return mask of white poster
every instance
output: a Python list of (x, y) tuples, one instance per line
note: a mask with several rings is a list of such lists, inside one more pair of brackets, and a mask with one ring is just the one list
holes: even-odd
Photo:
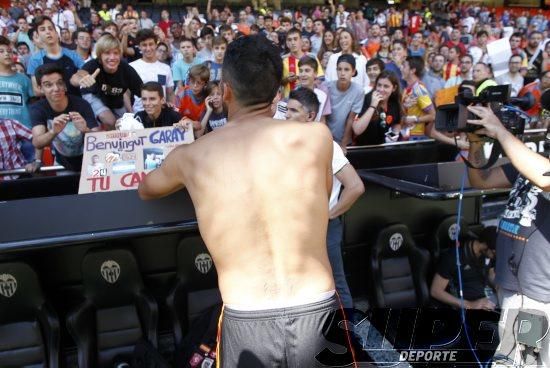
[(182, 144), (189, 144), (195, 140), (191, 126), (184, 130), (177, 127), (161, 127), (138, 130), (95, 132), (85, 134), (83, 160), (79, 188), (79, 194), (137, 189), (141, 181), (147, 173), (159, 167), (171, 150)]
[(512, 55), (511, 47), (508, 38), (503, 38), (492, 42), (487, 45), (487, 52), (489, 56), (493, 70), (494, 77), (496, 78), (508, 72), (509, 66), (509, 60)]

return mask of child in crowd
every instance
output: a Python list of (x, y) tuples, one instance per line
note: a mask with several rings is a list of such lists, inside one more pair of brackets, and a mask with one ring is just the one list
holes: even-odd
[(336, 66), (337, 72), (337, 79), (325, 83), (329, 91), (329, 95), (331, 103), (332, 113), (327, 118), (327, 123), (335, 141), (339, 144), (346, 153), (346, 147), (351, 143), (352, 135), (352, 125), (355, 118), (361, 111), (363, 105), (364, 93), (362, 86), (352, 81), (352, 79), (356, 74), (356, 69), (355, 56), (348, 54), (343, 54), (337, 60)]
[(374, 89), (375, 84), (376, 80), (381, 73), (385, 68), (385, 63), (381, 59), (377, 58), (372, 58), (367, 62), (366, 67), (366, 72), (369, 79), (369, 86), (365, 90), (365, 94), (367, 94)]
[(328, 92), (322, 84), (321, 88), (316, 88), (315, 83), (317, 76), (317, 72), (319, 65), (318, 61), (314, 58), (307, 56), (303, 56), (298, 63), (300, 88), (306, 88), (312, 90), (316, 95), (319, 101), (319, 109), (315, 119), (315, 121), (326, 123), (326, 116), (332, 114), (330, 100), (328, 97)]
[(183, 88), (186, 83), (188, 78), (189, 70), (195, 65), (201, 64), (202, 62), (199, 58), (195, 57), (196, 51), (194, 40), (186, 38), (183, 38), (180, 43), (180, 51), (182, 55), (182, 59), (177, 60), (174, 64), (172, 68), (173, 79), (179, 89)]
[(195, 131), (201, 129), (200, 119), (205, 109), (205, 100), (204, 102), (205, 87), (210, 78), (210, 72), (207, 66), (200, 64), (191, 67), (189, 71), (189, 83), (177, 94), (180, 99), (179, 108), (180, 115), (184, 118), (182, 122), (192, 122)]
[(221, 89), (218, 81), (214, 81), (207, 84), (206, 91), (207, 96), (205, 100), (206, 109), (205, 110), (201, 120), (201, 129), (194, 133), (197, 138), (205, 134), (220, 128), (224, 126), (227, 122), (227, 109), (223, 102)]
[(205, 63), (210, 69), (210, 81), (220, 81), (221, 77), (222, 67), (223, 61), (228, 44), (226, 39), (220, 36), (213, 39), (213, 60)]

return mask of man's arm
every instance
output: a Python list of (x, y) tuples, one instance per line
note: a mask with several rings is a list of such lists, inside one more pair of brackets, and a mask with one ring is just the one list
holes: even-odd
[(535, 185), (545, 191), (550, 191), (550, 177), (543, 175), (550, 170), (550, 164), (549, 159), (531, 150), (521, 141), (506, 129), (494, 114), (490, 108), (479, 106), (471, 106), (467, 108), (479, 117), (479, 119), (467, 120), (469, 124), (479, 125), (483, 127), (478, 133), (497, 139), (500, 143), (505, 153), (509, 157), (512, 164), (521, 174)]
[(211, 8), (211, 4), (212, 0), (208, 0), (206, 10), (207, 21), (208, 20), (210, 21), (212, 19)]
[[(493, 167), (483, 170), (468, 168), (468, 175), (471, 186), (479, 189), (502, 188), (508, 188), (513, 184), (508, 180), (501, 167)], [(475, 134), (471, 133), (468, 136), (470, 146), (469, 151), (468, 160), (476, 167), (480, 167), (484, 165), (486, 161), (484, 154), (482, 138)]]
[(141, 199), (145, 200), (161, 198), (171, 194), (185, 187), (185, 185), (183, 181), (180, 164), (186, 160), (185, 152), (189, 147), (182, 145), (173, 150), (167, 157), (159, 168), (154, 170), (148, 174), (146, 176), (140, 184), (138, 189), (138, 193)]
[(346, 147), (351, 144), (352, 141), (353, 123), (357, 114), (353, 111), (349, 113), (347, 118), (345, 127), (344, 134), (341, 145), (343, 150), (345, 154), (347, 151)]
[[(441, 302), (454, 307), (458, 308), (462, 308), (461, 300), (446, 291), (447, 285), (449, 284), (449, 280), (444, 278), (440, 275), (436, 273), (432, 282), (430, 290), (430, 295), (435, 299)], [(474, 301), (470, 301), (464, 300), (464, 307), (467, 309), (477, 309), (494, 310), (495, 306), (491, 301), (486, 298), (482, 298)]]
[(361, 195), (364, 193), (365, 189), (363, 182), (352, 165), (348, 163), (335, 175), (342, 184), (344, 189), (342, 191), (339, 200), (329, 214), (329, 219), (334, 219), (348, 211)]
[(166, 102), (173, 105), (175, 104), (175, 96), (174, 87), (166, 87)]

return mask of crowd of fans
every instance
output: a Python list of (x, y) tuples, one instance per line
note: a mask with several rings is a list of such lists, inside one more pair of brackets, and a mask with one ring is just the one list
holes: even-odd
[[(124, 113), (132, 113), (145, 127), (166, 126), (178, 123), (192, 124), (196, 138), (224, 126), (227, 121), (227, 110), (223, 103), (222, 63), (227, 45), (239, 37), (251, 35), (266, 37), (280, 49), (285, 70), (280, 91), (272, 106), (274, 117), (285, 119), (289, 113), (287, 104), (290, 91), (305, 87), (315, 92), (320, 106), (314, 120), (326, 123), (344, 151), (348, 145), (363, 145), (430, 138), (467, 148), (468, 142), (434, 129), (438, 91), (459, 86), (470, 86), (476, 95), (492, 84), (510, 84), (513, 97), (531, 92), (537, 101), (543, 91), (550, 88), (550, 49), (548, 16), (542, 10), (514, 12), (507, 10), (499, 12), (479, 4), (467, 5), (441, 0), (430, 3), (411, 2), (405, 6), (389, 6), (378, 9), (366, 3), (355, 9), (349, 9), (342, 3), (299, 9), (276, 11), (268, 7), (266, 1), (239, 9), (213, 7), (209, 0), (204, 10), (194, 6), (161, 10), (158, 18), (130, 5), (84, 4), (63, 0), (13, 0), (10, 9), (1, 9), (0, 27), (0, 171), (23, 167), (32, 172), (40, 168), (43, 149), (51, 149), (56, 161), (70, 170), (80, 171), (84, 135), (89, 131), (113, 129)], [(510, 56), (507, 69), (494, 72), (488, 45), (503, 38), (509, 40)], [(548, 115), (537, 102), (528, 110), (532, 127), (545, 126)], [(4, 175), (1, 180), (15, 177)]]

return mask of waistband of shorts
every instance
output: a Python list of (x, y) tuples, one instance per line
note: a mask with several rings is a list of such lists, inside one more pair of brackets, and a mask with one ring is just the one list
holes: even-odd
[(312, 314), (326, 310), (326, 311), (333, 310), (339, 306), (336, 293), (333, 293), (326, 299), (304, 304), (289, 307), (255, 310), (239, 310), (233, 309), (227, 306), (224, 306), (223, 313), (224, 318), (244, 320), (273, 319), (284, 317), (287, 317)]

